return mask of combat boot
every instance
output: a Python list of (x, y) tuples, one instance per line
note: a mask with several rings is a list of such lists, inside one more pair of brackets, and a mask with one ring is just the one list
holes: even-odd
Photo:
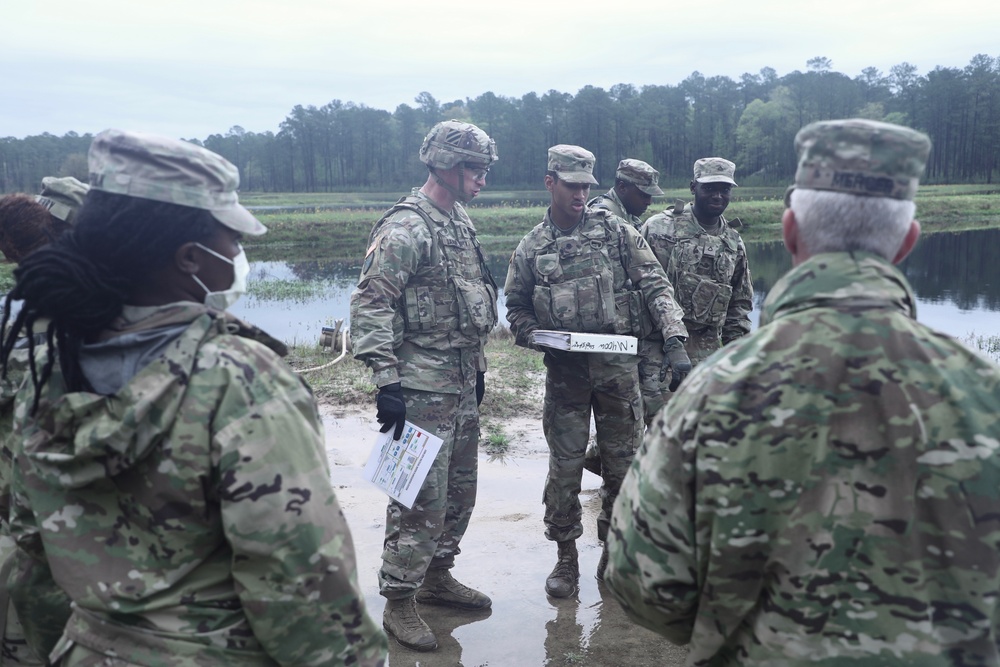
[(604, 581), (605, 573), (608, 564), (609, 556), (607, 544), (606, 541), (603, 546), (595, 577), (599, 581)]
[(545, 585), (546, 593), (552, 597), (565, 598), (574, 595), (578, 590), (579, 573), (578, 556), (575, 540), (558, 542), (558, 560), (553, 570), (547, 579)]
[(387, 600), (383, 616), (383, 627), (388, 634), (396, 639), (399, 644), (407, 648), (418, 651), (428, 651), (436, 649), (438, 645), (436, 638), (427, 624), (422, 620), (417, 612), (414, 597), (410, 596), (404, 598)]
[(434, 568), (428, 570), (423, 583), (416, 595), (417, 603), (447, 606), (465, 610), (480, 610), (489, 608), (492, 600), (484, 594), (468, 587), (454, 579), (448, 568)]

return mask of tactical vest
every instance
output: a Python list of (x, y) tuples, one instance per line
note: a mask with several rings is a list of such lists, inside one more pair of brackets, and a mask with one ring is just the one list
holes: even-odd
[[(606, 210), (589, 210), (582, 231), (575, 231), (569, 236), (557, 236), (539, 248), (533, 258), (535, 279), (532, 300), (536, 318), (541, 328), (590, 333), (606, 333), (642, 335), (643, 329), (652, 329), (642, 292), (633, 289), (625, 268), (623, 245), (624, 233)], [(596, 225), (587, 225), (595, 217), (601, 218)]]
[(491, 331), (498, 321), (497, 302), (497, 286), (487, 265), (474, 230), (468, 224), (442, 225), (434, 222), (435, 209), (431, 203), (421, 197), (405, 196), (389, 209), (372, 228), (370, 243), (375, 239), (380, 228), (396, 212), (403, 210), (416, 212), (426, 225), (431, 240), (430, 259), (427, 265), (410, 277), (402, 295), (404, 331), (408, 333), (441, 333), (454, 332), (474, 343)]
[(739, 255), (739, 242), (722, 217), (722, 232), (718, 236), (706, 233), (698, 222), (676, 207), (666, 215), (675, 219), (672, 222), (675, 242), (666, 271), (674, 286), (675, 296), (685, 315), (685, 320), (697, 326), (719, 328), (724, 323), (732, 295), (732, 281), (736, 268)]

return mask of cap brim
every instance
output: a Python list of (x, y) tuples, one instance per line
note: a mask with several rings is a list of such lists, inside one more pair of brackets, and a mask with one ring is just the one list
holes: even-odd
[(736, 185), (736, 187), (740, 187), (735, 181), (727, 176), (702, 176), (704, 177), (694, 179), (696, 183), (728, 183), (731, 185)]
[(237, 204), (221, 209), (216, 209), (210, 210), (211, 214), (221, 223), (229, 228), (247, 235), (257, 236), (266, 233), (267, 229), (252, 213), (241, 205)]
[(583, 172), (557, 172), (559, 180), (569, 183), (585, 183), (593, 185), (599, 185), (599, 182), (590, 174)]
[(699, 183), (704, 183), (723, 182), (728, 183), (734, 186), (738, 187), (738, 184), (731, 178), (727, 176), (721, 175), (713, 175), (695, 179)]
[(635, 184), (637, 189), (646, 194), (652, 196), (660, 196), (665, 193), (656, 185), (648, 186), (643, 186)]

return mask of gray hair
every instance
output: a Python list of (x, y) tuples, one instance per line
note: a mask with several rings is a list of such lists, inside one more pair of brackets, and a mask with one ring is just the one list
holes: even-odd
[(791, 193), (790, 205), (798, 225), (799, 237), (810, 255), (832, 252), (866, 251), (892, 261), (899, 250), (915, 216), (915, 205), (913, 201), (881, 197), (861, 196), (837, 192), (795, 188)]

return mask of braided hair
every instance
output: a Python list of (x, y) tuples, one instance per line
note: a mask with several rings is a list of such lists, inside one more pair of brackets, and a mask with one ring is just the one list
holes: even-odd
[[(29, 350), (29, 364), (35, 391), (32, 413), (37, 409), (42, 389), (51, 375), (57, 355), (68, 391), (84, 391), (90, 389), (79, 363), (80, 346), (108, 327), (120, 315), (123, 306), (136, 287), (148, 284), (150, 272), (166, 267), (182, 243), (207, 240), (219, 225), (207, 210), (92, 190), (75, 219), (75, 227), (56, 241), (27, 256), (14, 271), (16, 286), (6, 297), (1, 321), (0, 354), (2, 373), (6, 377), (9, 357), (22, 335), (26, 338)], [(48, 354), (39, 374), (35, 361), (35, 346), (44, 341)], [(49, 320), (41, 341), (35, 342), (35, 323), (41, 320)], [(24, 302), (8, 328), (12, 303), (19, 300)]]

